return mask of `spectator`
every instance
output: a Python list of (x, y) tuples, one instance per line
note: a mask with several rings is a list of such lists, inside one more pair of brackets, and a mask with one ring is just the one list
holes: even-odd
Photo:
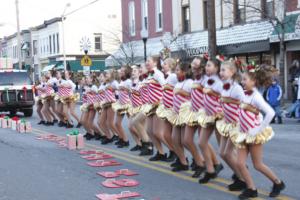
[(297, 99), (297, 93), (299, 84), (298, 83), (298, 79), (300, 75), (300, 65), (298, 60), (294, 60), (291, 67), (290, 68), (289, 72), (290, 74), (290, 78), (289, 82), (290, 81), (292, 85), (291, 84), (292, 88), (292, 92), (293, 104)]
[(281, 115), (280, 102), (282, 95), (282, 91), (281, 87), (278, 83), (278, 81), (274, 78), (271, 86), (267, 89), (266, 98), (271, 107), (273, 108), (276, 114), (271, 123), (275, 123), (276, 116), (278, 119), (278, 123), (281, 124), (282, 124), (282, 119)]
[[(300, 117), (300, 87), (298, 87), (297, 96), (297, 100), (289, 107), (287, 111), (289, 112), (286, 115), (286, 117), (290, 118), (294, 115), (295, 117), (299, 119)], [(297, 84), (300, 85), (300, 75), (298, 78)]]

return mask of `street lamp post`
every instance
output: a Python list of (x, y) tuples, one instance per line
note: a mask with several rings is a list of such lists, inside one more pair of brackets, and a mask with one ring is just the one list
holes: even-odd
[(17, 27), (17, 46), (18, 52), (17, 50), (18, 54), (18, 62), (19, 68), (21, 71), (22, 67), (22, 59), (21, 44), (21, 39), (20, 28), (19, 13), (19, 4), (18, 0), (15, 0), (16, 10)]
[(71, 5), (70, 3), (67, 3), (64, 9), (63, 13), (61, 17), (62, 23), (62, 32), (63, 48), (63, 55), (64, 69), (66, 72), (67, 68), (66, 57), (65, 42), (65, 31), (64, 27), (65, 13), (68, 7), (72, 6)]
[(147, 57), (147, 45), (148, 35), (148, 31), (144, 29), (145, 30), (142, 30), (140, 34), (143, 41), (144, 47), (144, 60), (146, 63)]

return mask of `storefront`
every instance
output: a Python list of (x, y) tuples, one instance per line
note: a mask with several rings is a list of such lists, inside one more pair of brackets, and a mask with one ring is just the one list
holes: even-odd
[[(285, 60), (285, 68), (279, 70), (282, 72), (281, 75), (282, 84), (285, 92), (285, 98), (290, 99), (292, 98), (292, 85), (291, 75), (290, 73), (292, 64), (294, 60), (298, 60), (300, 63), (300, 14), (290, 14), (292, 15), (287, 15), (284, 20), (284, 38), (286, 51)], [(272, 46), (275, 50), (276, 52), (275, 57), (276, 55), (276, 64), (279, 65), (280, 58), (279, 57), (279, 47), (280, 49), (279, 43), (280, 41), (278, 36), (279, 34), (281, 35), (283, 30), (282, 30), (279, 26), (275, 28), (270, 37), (270, 42)]]
[[(272, 64), (274, 63), (271, 48), (270, 50), (269, 35), (272, 30), (272, 26), (269, 22), (265, 21), (250, 23), (248, 24), (235, 26), (218, 30), (217, 31), (217, 39), (218, 53), (223, 55), (227, 57), (237, 57), (243, 61), (241, 62), (248, 63), (251, 61), (255, 61), (257, 63), (261, 63)], [(171, 45), (172, 55), (174, 57), (188, 59), (201, 54), (207, 52), (208, 40), (207, 42), (208, 35), (207, 31), (200, 31), (202, 32), (197, 32), (183, 35), (179, 36), (176, 42)]]

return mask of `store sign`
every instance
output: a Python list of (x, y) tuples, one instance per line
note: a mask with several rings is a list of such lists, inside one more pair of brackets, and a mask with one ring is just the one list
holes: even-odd
[[(300, 15), (299, 15), (295, 23), (295, 27), (294, 28), (295, 32), (291, 33), (285, 33), (284, 37), (284, 41), (297, 40), (299, 40), (300, 38)], [(276, 34), (274, 34), (270, 36), (270, 42), (278, 42), (280, 41), (278, 35), (278, 34), (282, 34), (280, 33)], [(281, 35), (280, 36), (281, 38)]]
[(189, 58), (190, 57), (191, 57), (203, 54), (207, 52), (208, 50), (208, 48), (206, 47), (200, 47), (196, 48), (192, 48), (188, 49), (185, 50)]

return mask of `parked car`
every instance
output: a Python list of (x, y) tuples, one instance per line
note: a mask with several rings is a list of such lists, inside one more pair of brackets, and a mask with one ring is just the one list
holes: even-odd
[(15, 115), (17, 111), (23, 112), (25, 117), (29, 117), (33, 115), (34, 95), (34, 88), (33, 83), (26, 70), (15, 70), (9, 69), (11, 70), (0, 70), (0, 111), (9, 111), (11, 115)]

